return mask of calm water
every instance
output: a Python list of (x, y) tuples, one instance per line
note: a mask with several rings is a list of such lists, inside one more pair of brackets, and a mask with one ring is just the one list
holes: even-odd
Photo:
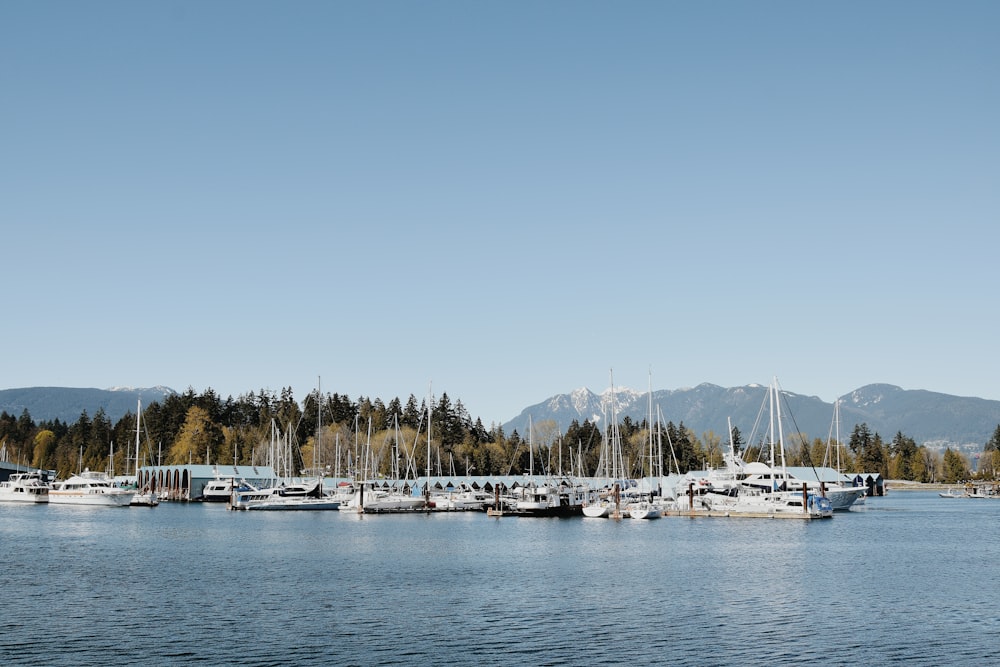
[(898, 492), (828, 521), (663, 518), (659, 521), (491, 518), (482, 513), (360, 516), (338, 513), (227, 512), (222, 506), (164, 503), (154, 509), (0, 505), (0, 558), (5, 578), (0, 664), (471, 665), (711, 665), (785, 663), (942, 665), (1000, 663), (1000, 585), (994, 572), (1000, 560), (1000, 501), (945, 499), (923, 492)]

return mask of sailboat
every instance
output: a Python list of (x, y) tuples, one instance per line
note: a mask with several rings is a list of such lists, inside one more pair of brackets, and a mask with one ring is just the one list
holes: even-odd
[[(159, 504), (158, 496), (151, 484), (147, 484), (139, 489), (138, 482), (139, 453), (141, 444), (141, 439), (140, 435), (142, 418), (141, 399), (137, 400), (136, 426), (135, 449), (134, 461), (135, 471), (135, 492), (130, 503), (131, 506), (144, 506), (153, 507)], [(127, 469), (128, 458), (126, 456), (126, 467)]]
[(745, 463), (733, 454), (729, 460), (740, 481), (730, 493), (709, 493), (702, 497), (702, 502), (711, 512), (764, 516), (796, 516), (804, 518), (826, 518), (832, 516), (833, 511), (830, 501), (818, 494), (810, 494), (806, 483), (791, 476), (786, 469), (779, 388), (776, 377), (769, 387), (765, 402), (769, 409), (768, 445), (768, 463), (755, 462)]
[[(368, 426), (368, 433), (363, 460), (360, 479), (349, 498), (340, 505), (340, 510), (361, 513), (397, 512), (418, 510), (428, 508), (425, 498), (408, 493), (410, 467), (408, 462), (402, 489), (379, 487), (373, 479), (375, 466), (371, 451), (371, 421), (369, 417)], [(428, 478), (430, 478), (431, 456), (431, 418), (432, 402), (428, 397), (427, 408), (428, 430), (427, 466)], [(398, 457), (393, 457), (393, 478), (399, 479)], [(419, 435), (419, 425), (413, 447), (416, 451), (416, 439)], [(398, 446), (399, 435), (397, 429), (396, 446)]]
[[(663, 516), (664, 508), (661, 497), (654, 495), (651, 488), (648, 496), (629, 503), (626, 508), (630, 518), (637, 519), (656, 519)], [(649, 467), (650, 481), (659, 468), (658, 479), (662, 479), (662, 455), (657, 458), (658, 466), (654, 466), (654, 452), (652, 409), (652, 386), (650, 373), (648, 391), (648, 420), (647, 424), (649, 436)]]
[(606, 419), (606, 423), (602, 440), (601, 456), (598, 465), (596, 476), (605, 480), (604, 488), (591, 491), (582, 509), (584, 516), (591, 518), (612, 518), (619, 519), (623, 517), (622, 494), (624, 482), (624, 464), (622, 456), (621, 436), (618, 424), (613, 377), (612, 372), (610, 395), (610, 417)]

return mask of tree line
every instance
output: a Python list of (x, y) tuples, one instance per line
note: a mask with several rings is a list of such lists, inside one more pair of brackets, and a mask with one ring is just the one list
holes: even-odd
[[(85, 468), (129, 474), (141, 465), (209, 464), (272, 465), (276, 438), (288, 448), (291, 474), (322, 468), (327, 474), (376, 476), (465, 475), (570, 474), (594, 475), (599, 465), (605, 432), (596, 422), (573, 420), (564, 432), (553, 420), (541, 420), (531, 425), (531, 433), (506, 433), (499, 423), (486, 427), (479, 418), (473, 420), (459, 400), (452, 402), (447, 394), (418, 401), (412, 393), (404, 403), (398, 397), (389, 401), (313, 391), (299, 404), (290, 387), (277, 391), (265, 390), (222, 399), (211, 389), (173, 394), (113, 423), (101, 409), (91, 417), (84, 411), (73, 425), (57, 420), (35, 422), (26, 409), (19, 417), (0, 412), (0, 440), (10, 461), (57, 472), (63, 478)], [(835, 467), (847, 472), (881, 473), (886, 478), (930, 482), (954, 483), (970, 478), (970, 464), (961, 453), (947, 448), (942, 455), (898, 431), (888, 443), (864, 423), (855, 426), (847, 443), (829, 442), (794, 432), (785, 442), (786, 465)], [(724, 467), (723, 452), (731, 446), (742, 452), (744, 460), (767, 460), (769, 447), (765, 442), (747, 443), (737, 427), (727, 438), (708, 430), (700, 436), (680, 423), (652, 424), (624, 416), (618, 426), (625, 466), (635, 478), (656, 473), (657, 456), (650, 458), (650, 448), (663, 455), (663, 473)], [(992, 479), (1000, 470), (1000, 424), (981, 455), (978, 476)], [(432, 434), (428, 448), (428, 423)]]

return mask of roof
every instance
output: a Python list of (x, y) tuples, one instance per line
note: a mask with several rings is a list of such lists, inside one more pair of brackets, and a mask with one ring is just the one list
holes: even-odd
[(182, 464), (180, 465), (152, 466), (142, 466), (139, 470), (154, 472), (166, 471), (171, 472), (182, 470), (188, 472), (191, 478), (202, 479), (225, 478), (253, 479), (276, 478), (275, 473), (272, 466), (224, 465)]
[[(845, 479), (845, 475), (832, 468), (828, 467), (796, 466), (791, 466), (786, 468), (787, 472), (796, 478), (801, 480), (825, 482), (830, 483), (839, 483)], [(846, 479), (854, 479), (853, 475), (847, 475)]]

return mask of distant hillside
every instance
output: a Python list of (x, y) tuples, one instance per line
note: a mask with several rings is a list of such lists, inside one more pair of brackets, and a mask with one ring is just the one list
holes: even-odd
[[(923, 445), (960, 447), (965, 452), (979, 451), (1000, 423), (1000, 401), (955, 396), (923, 390), (905, 390), (889, 384), (871, 384), (841, 397), (840, 435), (846, 441), (856, 424), (865, 423), (888, 443), (899, 430)], [(659, 407), (663, 420), (683, 424), (699, 435), (709, 431), (725, 438), (727, 418), (749, 439), (766, 396), (766, 387), (760, 385), (726, 388), (706, 383), (693, 388), (652, 391), (653, 412)], [(57, 419), (74, 424), (85, 410), (92, 417), (101, 407), (113, 422), (135, 409), (139, 398), (144, 406), (177, 392), (163, 386), (150, 388), (114, 388), (110, 389), (45, 387), (0, 390), (0, 410), (19, 417), (26, 408), (34, 421)], [(610, 389), (598, 395), (586, 388), (558, 395), (523, 410), (519, 416), (502, 425), (509, 436), (514, 430), (527, 437), (529, 416), (536, 422), (552, 419), (564, 431), (574, 419), (582, 423), (586, 419), (603, 425), (605, 409), (610, 405)], [(805, 433), (808, 438), (827, 439), (832, 427), (833, 405), (817, 398), (784, 391), (784, 395), (793, 425), (791, 429)], [(648, 393), (624, 388), (615, 388), (618, 419), (627, 416), (636, 421), (644, 421), (648, 412)]]
[(0, 390), (0, 411), (19, 416), (27, 409), (32, 419), (36, 422), (58, 419), (67, 423), (75, 423), (84, 411), (92, 418), (101, 407), (113, 423), (129, 412), (135, 413), (139, 398), (144, 406), (155, 401), (161, 401), (167, 396), (176, 392), (169, 388), (160, 386), (152, 388), (115, 388), (111, 389), (48, 387), (36, 387)]
[[(900, 431), (920, 444), (943, 445), (977, 445), (979, 451), (1000, 423), (1000, 401), (954, 396), (922, 390), (905, 390), (889, 384), (872, 384), (841, 397), (840, 422), (840, 439), (847, 441), (855, 425), (865, 423), (888, 443)], [(652, 391), (654, 415), (658, 406), (664, 421), (681, 422), (699, 435), (710, 430), (725, 438), (728, 417), (745, 437), (749, 436), (765, 399), (767, 388), (761, 385), (727, 388), (705, 383), (693, 388)], [(587, 389), (578, 389), (569, 394), (561, 394), (523, 410), (519, 416), (503, 425), (507, 434), (517, 431), (526, 437), (529, 417), (535, 422), (552, 419), (564, 430), (574, 419), (582, 423), (586, 419), (602, 424), (606, 406), (610, 406), (611, 390), (596, 394)], [(805, 396), (785, 391), (784, 395), (796, 429), (810, 438), (828, 438), (833, 422), (833, 405), (813, 396)], [(626, 416), (641, 422), (648, 414), (649, 393), (616, 387), (615, 398), (619, 419)]]

